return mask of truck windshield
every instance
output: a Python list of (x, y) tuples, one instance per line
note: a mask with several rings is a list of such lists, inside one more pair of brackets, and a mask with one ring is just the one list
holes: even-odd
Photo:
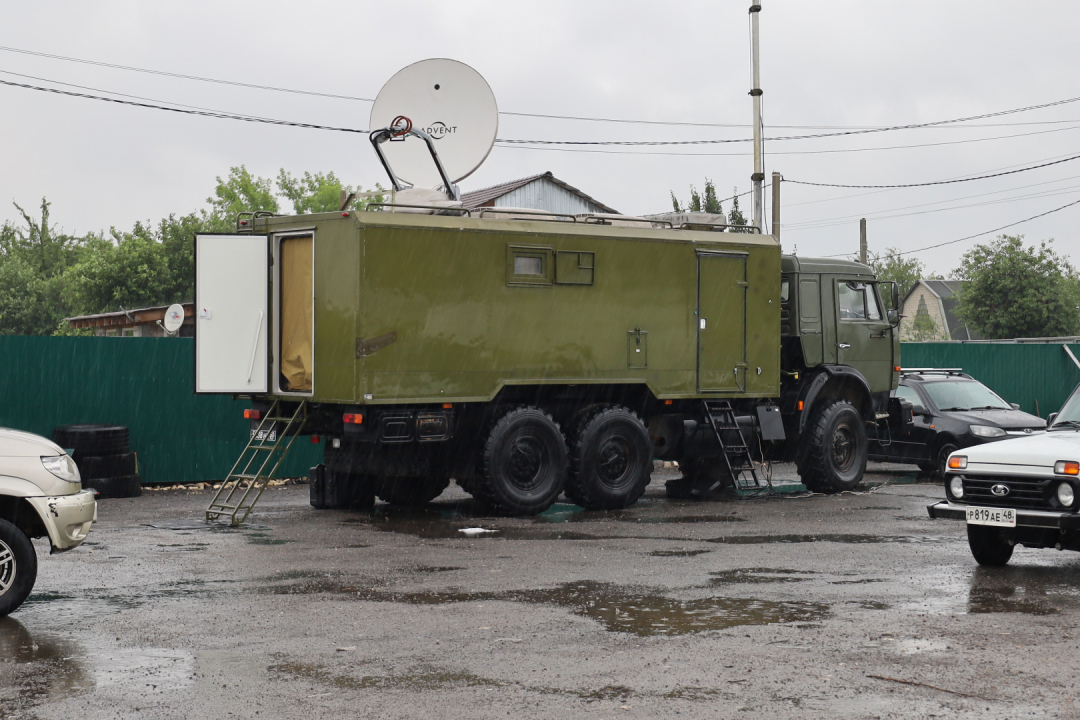
[(957, 379), (944, 380), (924, 383), (923, 387), (939, 410), (1004, 409), (1011, 409), (1011, 406), (985, 386), (975, 380)]

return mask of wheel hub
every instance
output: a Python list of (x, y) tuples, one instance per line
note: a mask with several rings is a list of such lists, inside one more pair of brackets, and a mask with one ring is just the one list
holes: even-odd
[(853, 461), (855, 453), (855, 435), (851, 428), (846, 424), (841, 424), (836, 427), (833, 433), (832, 442), (832, 450), (833, 460), (835, 464), (840, 470), (845, 471), (849, 468)]
[(14, 554), (10, 547), (2, 541), (0, 541), (0, 595), (5, 594), (11, 587), (15, 581), (16, 569)]
[(540, 472), (543, 465), (544, 450), (542, 444), (534, 437), (529, 436), (517, 438), (509, 448), (508, 476), (511, 482), (517, 487), (524, 490), (530, 490), (538, 484)]
[(631, 451), (629, 445), (621, 438), (608, 438), (601, 444), (597, 456), (597, 473), (601, 481), (606, 485), (614, 487), (622, 484), (631, 462)]

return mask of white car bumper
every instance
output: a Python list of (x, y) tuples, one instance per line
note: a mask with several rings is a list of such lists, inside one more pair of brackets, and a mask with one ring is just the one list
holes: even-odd
[(93, 490), (83, 490), (75, 494), (51, 497), (30, 497), (26, 499), (37, 511), (45, 526), (49, 536), (53, 552), (69, 550), (79, 545), (87, 536), (93, 522), (97, 521), (97, 504)]

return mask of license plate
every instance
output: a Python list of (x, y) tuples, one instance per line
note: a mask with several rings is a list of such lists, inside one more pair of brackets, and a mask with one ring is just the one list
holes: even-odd
[(277, 438), (277, 428), (272, 428), (274, 429), (258, 431), (255, 429), (250, 429), (250, 438), (262, 443), (263, 442), (276, 442)]
[(966, 508), (966, 520), (968, 524), (985, 525), (1007, 527), (1016, 527), (1016, 517), (1015, 510), (1006, 508), (1002, 509), (996, 508), (974, 507), (970, 506)]

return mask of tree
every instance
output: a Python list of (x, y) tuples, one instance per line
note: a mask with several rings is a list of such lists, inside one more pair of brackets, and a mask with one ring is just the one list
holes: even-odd
[(275, 213), (279, 212), (279, 202), (273, 191), (273, 185), (270, 179), (251, 175), (245, 166), (231, 167), (227, 180), (223, 180), (220, 176), (216, 178), (217, 184), (213, 196), (206, 199), (211, 206), (210, 215), (231, 225), (237, 213), (245, 211), (264, 211)]
[(749, 226), (739, 206), (738, 197), (738, 190), (735, 186), (732, 201), (732, 208), (728, 217), (728, 224), (733, 227), (728, 228), (727, 232), (746, 233), (753, 232), (752, 226)]
[(340, 206), (342, 191), (350, 192), (351, 188), (345, 187), (333, 172), (326, 174), (305, 172), (303, 177), (296, 178), (282, 168), (278, 174), (277, 185), (279, 192), (292, 203), (294, 214), (304, 214), (337, 211)]
[(702, 212), (723, 215), (722, 205), (717, 197), (714, 183), (706, 177), (704, 187), (704, 194), (700, 195), (694, 186), (690, 185), (690, 200), (686, 206), (682, 206), (672, 190), (671, 194), (674, 212)]
[(1025, 337), (1053, 337), (1077, 334), (1080, 329), (1080, 288), (1074, 267), (1051, 248), (1052, 240), (1042, 242), (1037, 246), (1024, 246), (1023, 236), (1002, 235), (989, 244), (977, 246), (964, 254), (956, 275), (965, 282), (958, 296), (957, 315), (983, 337), (990, 339)]
[[(868, 259), (868, 264), (873, 271), (878, 280), (885, 282), (894, 282), (898, 284), (899, 296), (902, 300), (921, 277), (925, 266), (922, 262), (914, 258), (906, 258), (898, 248), (887, 248), (883, 254), (871, 253)], [(882, 293), (887, 309), (891, 309), (891, 294)]]

